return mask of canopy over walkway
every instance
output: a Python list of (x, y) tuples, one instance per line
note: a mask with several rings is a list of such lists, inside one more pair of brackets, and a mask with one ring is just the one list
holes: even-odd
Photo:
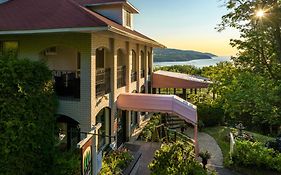
[(147, 94), (125, 93), (119, 95), (117, 101), (117, 106), (119, 109), (131, 111), (150, 112), (172, 113), (178, 116), (194, 126), (194, 133), (195, 151), (196, 155), (198, 154), (197, 131), (197, 124), (198, 120), (197, 115), (197, 107), (188, 102), (174, 95), (169, 95)]
[(213, 83), (207, 78), (206, 78), (199, 76), (185, 74), (159, 70), (153, 73), (152, 84), (153, 88), (183, 88), (185, 89), (208, 88), (209, 85)]

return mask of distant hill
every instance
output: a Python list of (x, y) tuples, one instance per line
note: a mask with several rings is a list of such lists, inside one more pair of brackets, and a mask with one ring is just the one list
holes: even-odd
[(204, 53), (195, 51), (187, 50), (169, 49), (162, 49), (156, 48), (158, 49), (154, 49), (154, 62), (170, 62), (183, 61), (187, 61), (199, 59), (211, 59), (212, 57), (216, 57), (216, 55), (209, 53)]

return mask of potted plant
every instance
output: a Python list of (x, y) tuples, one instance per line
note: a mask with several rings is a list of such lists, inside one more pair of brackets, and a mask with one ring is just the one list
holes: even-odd
[(199, 153), (199, 157), (201, 157), (204, 170), (205, 168), (206, 170), (206, 166), (208, 162), (208, 161), (211, 157), (211, 154), (207, 151), (203, 152), (201, 152)]

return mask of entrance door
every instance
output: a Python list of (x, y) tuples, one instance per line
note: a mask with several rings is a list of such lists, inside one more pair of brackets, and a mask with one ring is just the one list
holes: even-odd
[(122, 144), (122, 143), (126, 142), (126, 111), (121, 111), (121, 110), (117, 113), (119, 114), (118, 117), (118, 123), (117, 138), (117, 148), (119, 148)]

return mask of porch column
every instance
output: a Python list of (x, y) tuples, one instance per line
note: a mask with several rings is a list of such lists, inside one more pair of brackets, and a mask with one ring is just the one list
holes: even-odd
[(139, 94), (141, 90), (140, 80), (141, 78), (141, 57), (140, 59), (141, 55), (140, 52), (140, 48), (139, 44), (137, 44), (136, 53), (136, 61), (137, 77), (137, 90)]
[(117, 95), (117, 51), (115, 47), (115, 40), (114, 38), (110, 38), (109, 40), (110, 48), (110, 60), (112, 61), (111, 74), (111, 90), (112, 94), (111, 103), (112, 110), (111, 111), (111, 126), (114, 126), (112, 127), (111, 128), (111, 134), (112, 136), (116, 136), (115, 140), (117, 143), (117, 109), (116, 105)]
[(150, 87), (152, 90), (151, 91), (153, 94), (153, 90), (152, 86), (153, 82), (153, 77), (152, 79), (153, 73), (153, 48), (151, 47), (148, 49), (150, 50), (149, 55), (150, 53), (149, 58), (149, 65), (150, 75), (149, 79), (151, 83), (151, 87)]
[[(139, 94), (141, 91), (141, 86), (140, 82), (141, 78), (141, 57), (140, 50), (140, 46), (141, 45), (137, 44), (136, 49), (136, 61), (137, 77), (137, 90)], [(140, 112), (137, 112), (137, 122), (139, 126), (141, 124), (140, 120), (141, 122), (140, 117)]]
[(176, 95), (176, 88), (174, 88), (174, 95)]
[(126, 76), (127, 74), (126, 79), (126, 90), (127, 94), (129, 92), (131, 92), (131, 86), (130, 88), (131, 82), (132, 62), (132, 51), (131, 46), (129, 42), (126, 42)]
[(144, 72), (145, 78), (145, 84), (144, 82), (145, 86), (145, 93), (148, 93), (148, 65), (149, 59), (148, 61), (149, 57), (148, 54), (148, 50), (147, 46), (145, 46), (144, 50), (145, 64), (144, 62), (145, 66), (145, 74)]
[(126, 111), (126, 140), (130, 140), (131, 134), (132, 130), (131, 132), (131, 111)]
[(195, 88), (195, 94), (197, 94), (197, 88)]

